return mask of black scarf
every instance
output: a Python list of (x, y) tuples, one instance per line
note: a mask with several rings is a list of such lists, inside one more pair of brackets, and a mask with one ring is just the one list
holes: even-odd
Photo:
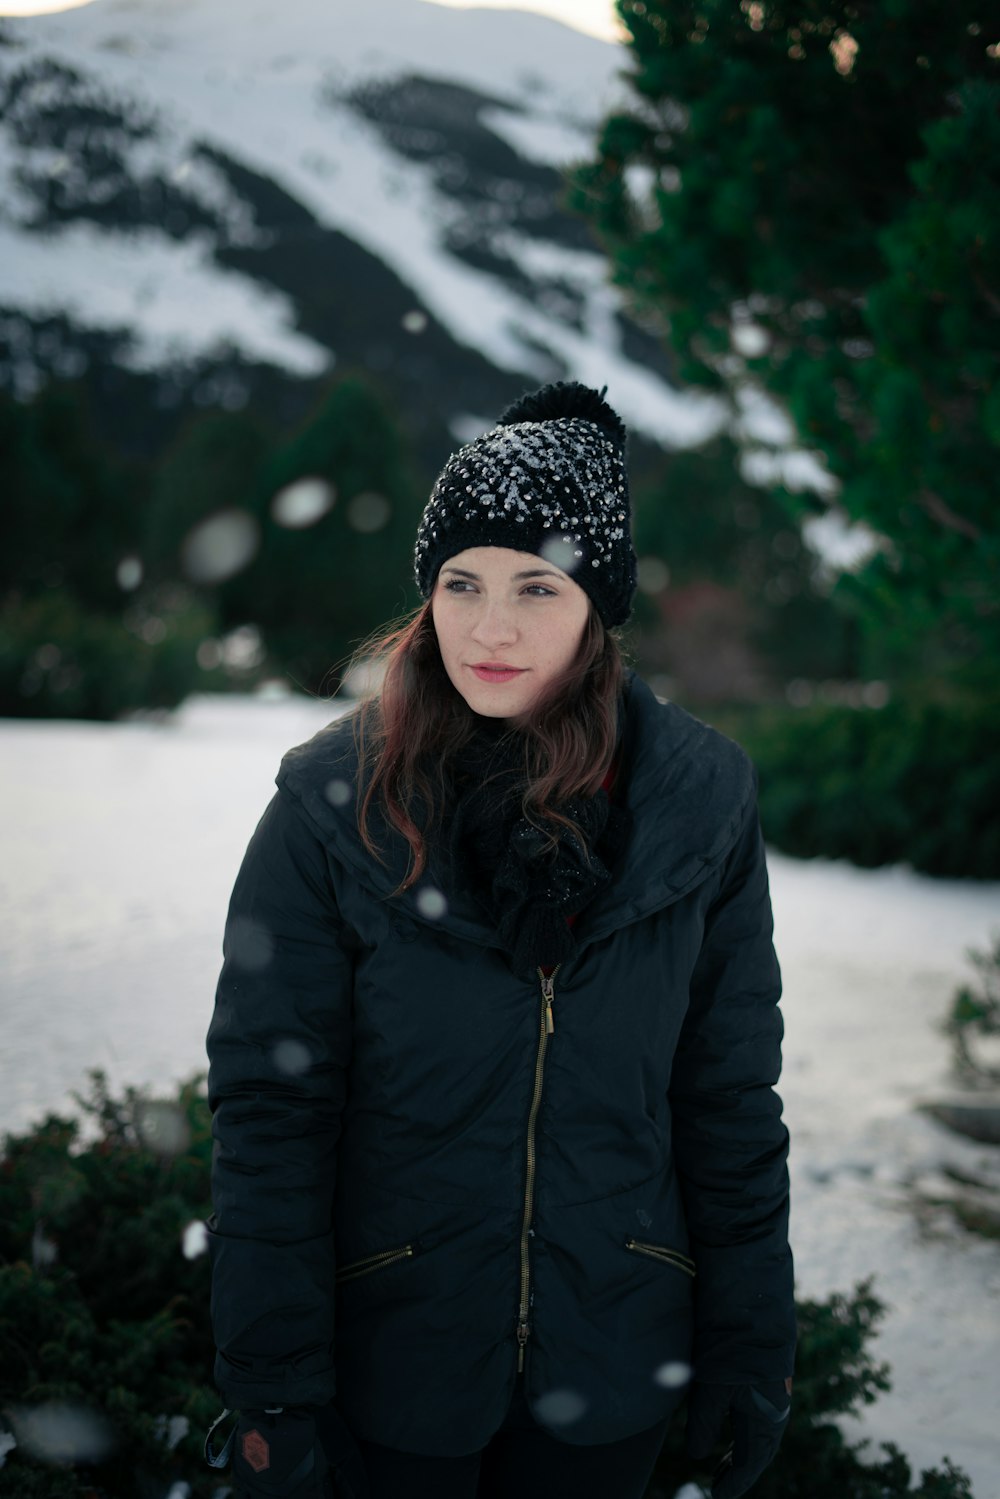
[(566, 918), (577, 915), (612, 878), (612, 868), (626, 841), (626, 818), (601, 788), (593, 797), (577, 796), (560, 805), (558, 811), (575, 824), (584, 840), (559, 823), (536, 826), (524, 816), (521, 803), (526, 782), (523, 737), (508, 732), (502, 722), (486, 720), (453, 761), (443, 833), (452, 881), (469, 889), (496, 927), (517, 975), (532, 979), (538, 967), (556, 966), (571, 954), (576, 944)]

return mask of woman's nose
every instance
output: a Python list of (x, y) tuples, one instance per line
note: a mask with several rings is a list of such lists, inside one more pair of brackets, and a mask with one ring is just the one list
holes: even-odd
[(501, 602), (485, 603), (477, 617), (470, 636), (478, 643), (492, 650), (497, 649), (500, 645), (511, 644), (516, 637), (517, 630), (512, 612), (506, 604)]

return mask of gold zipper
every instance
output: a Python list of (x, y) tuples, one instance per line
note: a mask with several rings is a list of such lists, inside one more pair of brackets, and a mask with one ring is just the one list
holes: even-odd
[(353, 1262), (335, 1272), (335, 1282), (340, 1283), (370, 1273), (403, 1259), (412, 1258), (415, 1248), (410, 1244), (402, 1247), (378, 1253)]
[(662, 1246), (645, 1243), (629, 1238), (625, 1244), (626, 1248), (635, 1252), (646, 1255), (671, 1265), (692, 1277), (696, 1275), (696, 1267), (694, 1261), (677, 1251), (666, 1248)]
[(554, 1032), (553, 1004), (555, 976), (561, 965), (557, 965), (550, 976), (545, 975), (539, 966), (538, 972), (541, 983), (542, 1002), (538, 1046), (536, 1056), (533, 1093), (528, 1119), (526, 1143), (526, 1170), (523, 1219), (520, 1240), (520, 1299), (516, 1328), (516, 1337), (518, 1348), (518, 1373), (523, 1373), (526, 1344), (529, 1336), (530, 1276), (529, 1238), (533, 1209), (534, 1184), (536, 1164), (535, 1143), (536, 1122), (541, 1099), (545, 1057), (548, 1039)]

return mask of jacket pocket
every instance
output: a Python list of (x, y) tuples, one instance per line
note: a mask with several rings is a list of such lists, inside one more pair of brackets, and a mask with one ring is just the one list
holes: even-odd
[(626, 1249), (652, 1258), (669, 1265), (692, 1277), (696, 1276), (696, 1267), (694, 1261), (688, 1256), (671, 1248), (643, 1242), (628, 1237), (625, 1242)]
[(335, 1284), (340, 1284), (381, 1270), (401, 1261), (412, 1258), (416, 1254), (418, 1246), (414, 1243), (376, 1253), (354, 1261), (342, 1267), (335, 1272)]

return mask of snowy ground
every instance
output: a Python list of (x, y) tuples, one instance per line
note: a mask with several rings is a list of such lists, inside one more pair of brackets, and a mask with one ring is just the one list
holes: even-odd
[[(897, 1442), (919, 1470), (948, 1454), (972, 1473), (976, 1499), (1000, 1499), (996, 1431), (997, 1332), (1000, 1325), (1000, 1246), (955, 1231), (948, 1218), (914, 1212), (912, 1184), (934, 1182), (943, 1163), (1000, 1176), (999, 1153), (956, 1139), (914, 1112), (914, 1103), (946, 1083), (947, 1045), (936, 1029), (956, 982), (967, 973), (966, 949), (985, 946), (1000, 922), (1000, 886), (925, 879), (900, 868), (867, 873), (839, 863), (795, 861), (776, 854), (770, 858), (778, 946), (785, 977), (787, 1038), (783, 1093), (793, 1140), (794, 1237), (800, 1294), (818, 1297), (874, 1273), (876, 1291), (890, 1307), (876, 1351), (892, 1365), (894, 1389), (868, 1412), (857, 1434)], [(0, 722), (0, 808), (6, 847), (0, 878), (0, 972), (4, 1041), (0, 1064), (0, 1129), (22, 1126), (49, 1108), (64, 1107), (88, 1067), (103, 1066), (115, 1084), (166, 1086), (203, 1066), (203, 1036), (211, 1008), (226, 902), (246, 842), (269, 796), (280, 755), (330, 719), (330, 705), (295, 698), (276, 701), (199, 698), (164, 721), (108, 725)]]

